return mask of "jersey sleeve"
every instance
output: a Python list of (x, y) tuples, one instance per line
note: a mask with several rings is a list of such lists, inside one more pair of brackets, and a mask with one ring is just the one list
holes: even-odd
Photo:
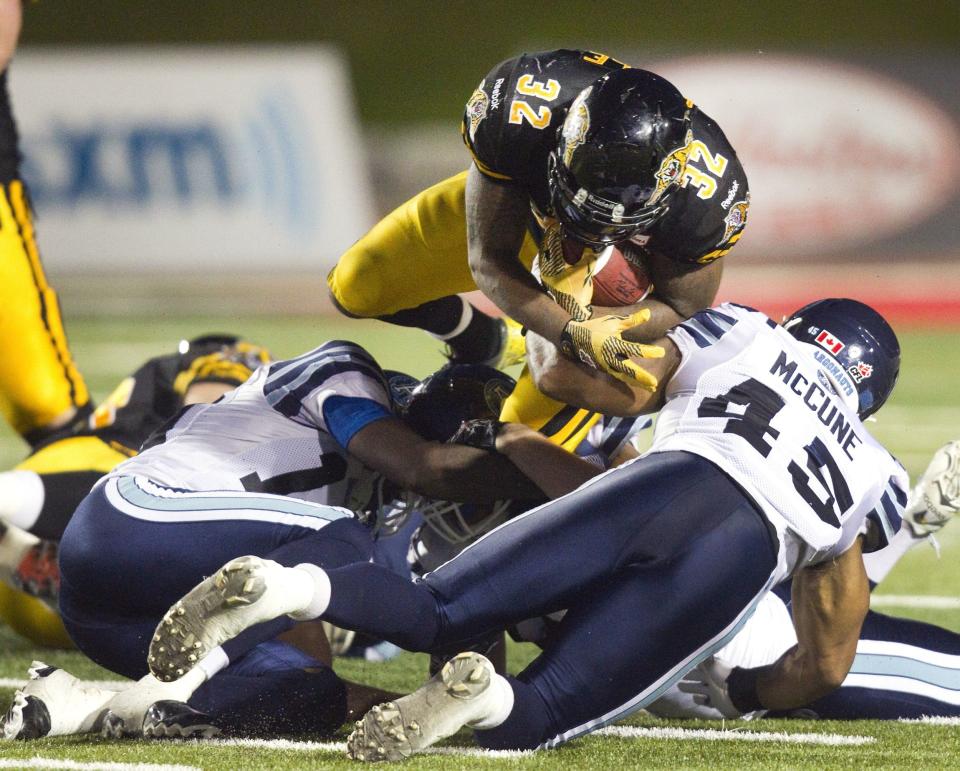
[[(355, 343), (343, 341), (330, 341), (308, 353), (294, 359), (273, 363), (270, 367), (263, 385), (264, 396), (271, 407), (289, 418), (314, 426), (335, 436), (345, 436), (351, 429), (349, 425), (328, 426), (324, 405), (331, 396), (371, 402), (387, 413), (393, 413), (387, 379), (381, 367), (365, 349)], [(330, 410), (346, 423), (350, 422), (349, 411)]]
[(690, 141), (686, 147), (686, 162), (682, 186), (672, 199), (667, 214), (652, 228), (649, 239), (642, 248), (683, 264), (706, 264), (726, 255), (741, 237), (746, 225), (750, 199), (747, 177), (734, 149), (716, 122), (694, 107), (692, 111)]
[(888, 480), (876, 506), (867, 513), (859, 534), (865, 535), (864, 553), (876, 552), (888, 546), (896, 533), (901, 529), (904, 511), (908, 501), (909, 478), (901, 465), (894, 460), (895, 468)]
[(462, 137), (479, 170), (491, 180), (506, 183), (518, 183), (530, 188), (535, 197), (542, 197), (539, 188), (546, 185), (547, 156), (556, 144), (557, 130), (564, 120), (570, 105), (582, 89), (609, 71), (626, 66), (611, 57), (589, 51), (559, 49), (550, 51), (523, 54), (500, 63), (489, 72), (474, 91), (466, 105), (461, 125)]

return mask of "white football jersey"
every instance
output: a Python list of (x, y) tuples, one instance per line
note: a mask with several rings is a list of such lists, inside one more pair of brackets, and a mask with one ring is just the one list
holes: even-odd
[(388, 381), (380, 367), (364, 349), (350, 342), (331, 341), (304, 355), (260, 367), (245, 383), (212, 404), (193, 405), (181, 411), (139, 454), (116, 467), (110, 476), (135, 475), (144, 477), (160, 485), (192, 491), (229, 490), (282, 494), (318, 503), (356, 509), (370, 501), (375, 474), (350, 457), (329, 432), (322, 413), (325, 400), (333, 395), (368, 398), (391, 410)]
[(831, 360), (814, 346), (800, 342), (763, 314), (732, 303), (700, 312), (671, 331), (670, 337), (680, 350), (683, 359), (665, 391), (666, 402), (658, 419), (652, 451), (685, 451), (702, 456), (721, 468), (752, 497), (781, 536), (780, 569), (784, 577), (800, 566), (828, 559), (845, 551), (866, 527), (868, 518), (877, 529), (876, 547), (883, 546), (898, 528), (909, 484), (905, 470), (866, 430), (854, 410), (835, 389), (827, 369)]

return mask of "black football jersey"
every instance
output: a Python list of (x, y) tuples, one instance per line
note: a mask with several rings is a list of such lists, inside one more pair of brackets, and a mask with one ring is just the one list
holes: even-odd
[(18, 147), (18, 136), (15, 122), (13, 117), (7, 85), (7, 71), (3, 70), (0, 74), (0, 183), (6, 184), (17, 177), (20, 158)]
[(217, 352), (202, 349), (152, 358), (121, 382), (93, 413), (85, 430), (79, 431), (79, 435), (94, 435), (123, 453), (134, 454), (151, 434), (181, 409), (186, 392), (191, 385), (200, 382), (220, 382), (235, 386), (244, 382), (252, 372), (248, 367)]
[[(477, 87), (466, 106), (461, 127), (463, 138), (481, 172), (496, 181), (524, 186), (537, 213), (550, 213), (546, 159), (557, 144), (558, 133), (568, 109), (581, 90), (610, 71), (628, 66), (606, 55), (580, 50), (556, 50), (522, 55), (498, 64)], [(719, 126), (690, 101), (691, 129), (685, 149), (686, 165), (681, 189), (673, 197), (668, 211), (647, 234), (634, 239), (639, 248), (685, 263), (706, 263), (726, 254), (740, 236), (746, 222), (749, 197), (746, 175), (736, 155)]]

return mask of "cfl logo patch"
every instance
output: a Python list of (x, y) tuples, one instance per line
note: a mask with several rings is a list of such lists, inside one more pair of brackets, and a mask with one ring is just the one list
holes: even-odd
[(816, 342), (832, 354), (837, 355), (845, 348), (845, 344), (826, 329), (822, 329), (816, 337)]
[(874, 368), (870, 365), (862, 362), (859, 362), (848, 368), (848, 372), (856, 383), (860, 383), (864, 379), (871, 377)]

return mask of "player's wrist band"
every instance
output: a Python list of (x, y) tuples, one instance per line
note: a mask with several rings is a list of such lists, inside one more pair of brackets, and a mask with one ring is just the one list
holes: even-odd
[(565, 325), (561, 333), (559, 348), (562, 354), (577, 361), (578, 357), (570, 330), (570, 325), (574, 323), (575, 319), (571, 318)]
[(735, 708), (743, 714), (764, 709), (757, 693), (757, 680), (760, 673), (766, 668), (748, 668), (735, 667), (730, 673), (726, 682), (728, 697)]

